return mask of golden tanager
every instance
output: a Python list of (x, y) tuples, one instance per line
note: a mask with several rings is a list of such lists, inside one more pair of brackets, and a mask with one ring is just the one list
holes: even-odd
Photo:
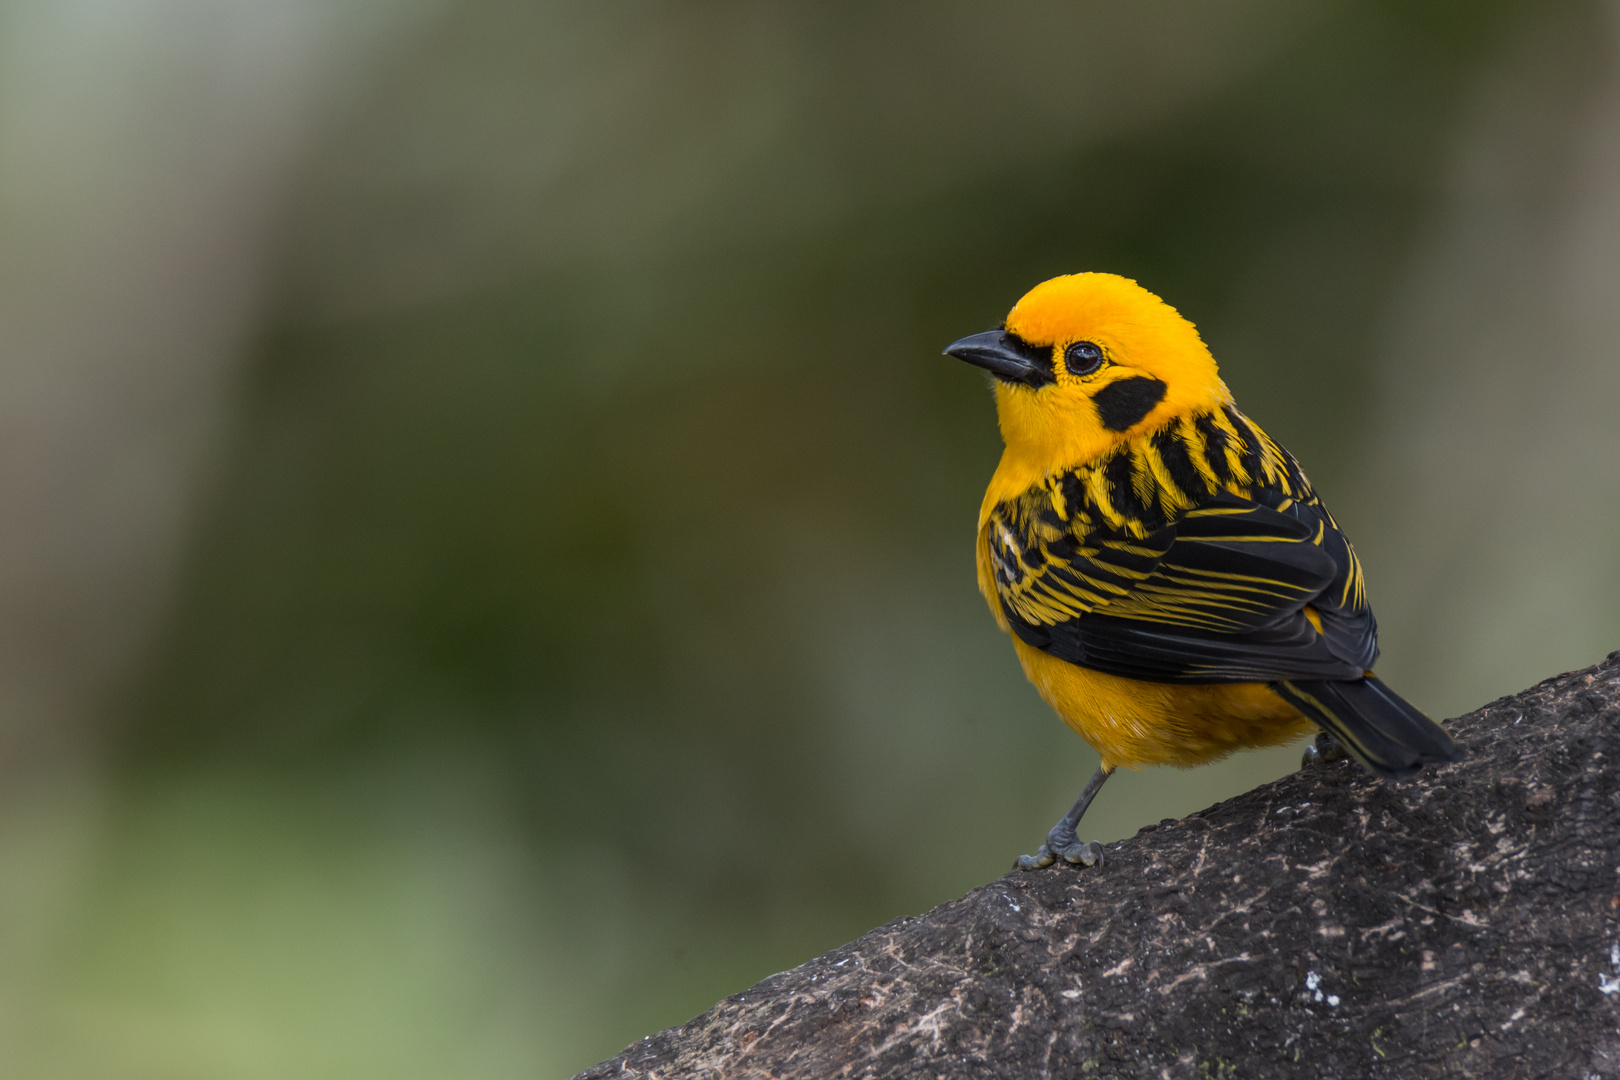
[(981, 505), (977, 541), (978, 584), (1038, 693), (1100, 756), (1102, 765), (1035, 855), (1018, 859), (1019, 868), (1101, 861), (1101, 845), (1079, 841), (1075, 826), (1105, 780), (1119, 766), (1203, 764), (1240, 749), (1287, 743), (1317, 726), (1323, 730), (1306, 760), (1348, 754), (1377, 775), (1396, 778), (1460, 755), (1445, 731), (1374, 676), (1376, 628), (1356, 553), (1291, 455), (1237, 408), (1196, 328), (1169, 305), (1131, 280), (1110, 274), (1083, 273), (1046, 280), (1019, 299), (1000, 328), (957, 340), (945, 353), (990, 371), (1005, 450)]

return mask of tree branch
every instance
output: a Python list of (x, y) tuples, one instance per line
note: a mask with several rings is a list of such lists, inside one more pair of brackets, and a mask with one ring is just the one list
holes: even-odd
[(1447, 724), (1467, 758), (1404, 782), (1380, 782), (1347, 761), (1291, 775), (1180, 821), (1162, 823), (1108, 848), (1102, 871), (1063, 866), (1007, 876), (917, 918), (898, 919), (837, 950), (734, 995), (685, 1025), (658, 1033), (581, 1075), (581, 1079), (724, 1077), (1259, 1077), (1620, 1076), (1620, 772), (1620, 655), (1619, 651), (1599, 666), (1555, 678)]

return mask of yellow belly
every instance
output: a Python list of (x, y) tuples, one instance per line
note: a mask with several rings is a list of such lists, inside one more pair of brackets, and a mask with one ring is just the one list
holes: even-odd
[(1185, 768), (1214, 761), (1240, 749), (1286, 744), (1316, 727), (1264, 683), (1189, 685), (1144, 682), (1090, 670), (1050, 656), (1014, 637), (1014, 644), (1024, 670), (1040, 694), (1075, 731), (1100, 753), (1104, 767), (1171, 764)]

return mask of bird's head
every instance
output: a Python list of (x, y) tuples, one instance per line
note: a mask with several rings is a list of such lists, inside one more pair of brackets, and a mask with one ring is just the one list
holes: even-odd
[(1053, 469), (1094, 459), (1122, 440), (1156, 428), (1173, 418), (1230, 403), (1231, 395), (1219, 377), (1214, 360), (1192, 324), (1161, 299), (1128, 279), (1106, 273), (1084, 273), (1054, 278), (1036, 286), (1015, 304), (1002, 328), (964, 338), (948, 347), (945, 353), (989, 370), (994, 377), (999, 424), (1008, 452)]

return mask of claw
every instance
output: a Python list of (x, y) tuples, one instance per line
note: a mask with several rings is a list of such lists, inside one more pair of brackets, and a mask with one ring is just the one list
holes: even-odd
[(1330, 734), (1324, 731), (1318, 733), (1313, 743), (1309, 744), (1302, 753), (1301, 768), (1304, 769), (1327, 764), (1349, 756), (1340, 743)]
[(1100, 868), (1103, 862), (1103, 851), (1099, 842), (1081, 842), (1076, 840), (1058, 852), (1068, 863)]
[(1053, 865), (1056, 859), (1050, 848), (1043, 844), (1034, 855), (1021, 855), (1015, 862), (1015, 869), (1026, 871), (1043, 868)]

